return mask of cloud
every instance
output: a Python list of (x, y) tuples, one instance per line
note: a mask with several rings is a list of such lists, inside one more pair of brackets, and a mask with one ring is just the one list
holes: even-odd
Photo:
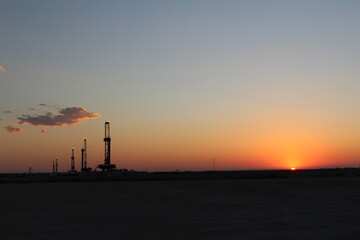
[(33, 111), (38, 111), (38, 109), (34, 108), (28, 108), (28, 110)]
[(5, 68), (4, 67), (0, 65), (0, 73), (3, 72), (7, 72)]
[(23, 129), (11, 126), (12, 125), (7, 125), (9, 126), (4, 127), (5, 131), (10, 134), (20, 133), (23, 132)]
[(55, 127), (68, 125), (71, 126), (78, 124), (83, 121), (89, 119), (94, 119), (102, 116), (98, 113), (93, 113), (87, 112), (85, 108), (81, 107), (67, 107), (69, 108), (60, 109), (57, 115), (51, 114), (53, 113), (48, 112), (42, 115), (38, 115), (32, 116), (28, 115), (24, 115), (18, 118), (20, 121), (17, 123), (21, 125), (30, 124), (36, 126), (50, 126)]
[(1, 112), (6, 113), (8, 114), (13, 113), (11, 112), (13, 111), (5, 110)]
[(37, 105), (40, 105), (38, 106), (47, 107), (55, 107), (55, 108), (59, 106), (58, 104), (54, 105), (44, 104), (45, 103), (41, 103)]

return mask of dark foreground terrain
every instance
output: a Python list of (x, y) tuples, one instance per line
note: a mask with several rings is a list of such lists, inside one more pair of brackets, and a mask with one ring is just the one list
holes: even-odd
[(317, 178), (234, 179), (215, 180), (147, 181), (89, 182), (20, 183), (0, 183), (0, 239), (32, 239), (36, 240), (65, 239), (109, 239), (182, 239), (335, 239), (360, 239), (360, 178), (355, 177)]

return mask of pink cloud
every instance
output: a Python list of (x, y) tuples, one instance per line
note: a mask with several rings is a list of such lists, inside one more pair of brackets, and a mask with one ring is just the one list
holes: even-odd
[(11, 126), (12, 125), (7, 125), (9, 126), (4, 127), (5, 131), (10, 134), (20, 133), (23, 132), (23, 129)]
[(98, 113), (93, 113), (87, 112), (85, 108), (81, 107), (67, 107), (69, 108), (60, 109), (58, 115), (55, 115), (49, 112), (45, 114), (41, 115), (33, 115), (35, 116), (28, 115), (24, 115), (18, 118), (20, 121), (17, 123), (21, 125), (30, 124), (36, 126), (50, 126), (54, 127), (67, 125), (72, 126), (77, 124), (88, 119), (96, 119), (102, 116)]
[(0, 73), (3, 72), (7, 72), (5, 68), (4, 67), (0, 65)]

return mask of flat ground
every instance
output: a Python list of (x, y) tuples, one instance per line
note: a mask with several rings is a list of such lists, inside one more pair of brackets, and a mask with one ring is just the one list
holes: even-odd
[(311, 179), (212, 180), (115, 182), (41, 183), (0, 184), (0, 239), (42, 240), (59, 239), (108, 239), (220, 239), (360, 239), (360, 178), (315, 178)]

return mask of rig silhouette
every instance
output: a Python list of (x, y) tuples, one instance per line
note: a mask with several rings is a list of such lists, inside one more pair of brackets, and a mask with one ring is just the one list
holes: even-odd
[[(111, 164), (111, 147), (110, 126), (110, 122), (106, 121), (108, 122), (105, 122), (105, 135), (104, 139), (105, 149), (105, 155), (104, 162), (103, 164), (99, 164), (95, 169), (95, 170), (100, 169), (103, 171), (109, 171), (116, 170), (116, 166), (115, 164)], [(81, 163), (80, 172), (88, 172), (92, 171), (92, 168), (88, 167), (87, 164), (87, 139), (84, 139), (83, 147), (81, 150)], [(70, 165), (70, 169), (67, 174), (77, 174), (77, 170), (75, 168), (75, 163), (74, 148), (71, 149)], [(58, 167), (57, 158), (56, 160), (56, 164), (53, 160), (53, 168), (52, 173), (57, 175), (58, 171)]]
[(88, 140), (84, 139), (84, 145), (82, 149), (81, 150), (81, 171), (83, 172), (87, 172), (92, 170), (92, 168), (88, 167), (87, 166), (87, 141)]
[(104, 164), (100, 164), (96, 167), (104, 171), (110, 171), (116, 168), (116, 165), (112, 164), (111, 163), (110, 159), (111, 153), (111, 146), (110, 127), (110, 122), (106, 121), (108, 122), (105, 122), (105, 135), (104, 139), (105, 147), (105, 153)]

